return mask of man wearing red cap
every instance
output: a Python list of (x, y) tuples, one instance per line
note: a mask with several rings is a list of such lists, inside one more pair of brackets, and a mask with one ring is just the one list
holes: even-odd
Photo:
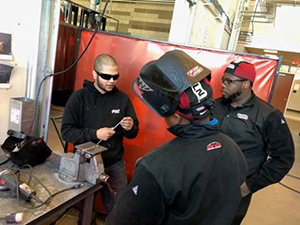
[(253, 193), (269, 185), (280, 181), (286, 175), (293, 165), (294, 159), (294, 146), (291, 134), (282, 113), (266, 102), (256, 96), (252, 90), (256, 75), (255, 69), (253, 65), (244, 61), (238, 62), (231, 62), (226, 69), (222, 78), (222, 98), (216, 100), (216, 106), (212, 114), (219, 120), (222, 131), (233, 139), (239, 146), (243, 152), (248, 162), (249, 169), (246, 181), (242, 184), (241, 189), (242, 198), (238, 212), (232, 224), (237, 225), (241, 223), (248, 209), (251, 199)]
[(176, 50), (168, 52), (157, 60), (150, 62), (143, 67), (138, 78), (133, 84), (133, 89), (138, 97), (153, 109), (156, 113), (164, 118), (168, 126), (168, 131), (175, 135), (174, 139), (155, 149), (137, 161), (133, 178), (129, 185), (119, 197), (113, 210), (106, 220), (106, 225), (230, 225), (238, 208), (241, 197), (240, 192), (240, 186), (244, 181), (247, 170), (246, 161), (241, 151), (231, 138), (219, 131), (218, 120), (210, 118), (210, 112), (214, 102), (208, 78), (210, 71), (182, 51)]

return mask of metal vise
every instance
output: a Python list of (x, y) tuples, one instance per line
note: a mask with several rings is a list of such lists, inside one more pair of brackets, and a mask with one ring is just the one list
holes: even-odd
[(71, 153), (67, 153), (63, 155), (60, 162), (59, 171), (59, 177), (63, 180), (69, 182), (82, 181), (86, 181), (92, 184), (100, 183), (99, 181), (107, 183), (109, 176), (104, 173), (104, 169), (101, 152), (108, 150), (104, 147), (91, 142), (87, 142), (82, 144), (75, 146), (75, 154)]

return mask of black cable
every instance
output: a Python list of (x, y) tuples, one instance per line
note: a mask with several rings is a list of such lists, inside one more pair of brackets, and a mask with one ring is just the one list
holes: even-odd
[(98, 29), (100, 25), (105, 12), (108, 4), (109, 0), (106, 0), (106, 4), (105, 5), (102, 13), (93, 34), (88, 43), (86, 47), (81, 54), (73, 63), (73, 64), (66, 69), (65, 70), (50, 74), (45, 76), (40, 83), (38, 89), (36, 99), (36, 105), (35, 107), (33, 119), (30, 127), (28, 135), (31, 133), (36, 116), (37, 113), (38, 103), (39, 96), (42, 85), (46, 79), (51, 77), (54, 76), (62, 74), (68, 71), (74, 67), (83, 56), (89, 47), (96, 34)]
[(35, 195), (32, 195), (31, 197), (40, 204), (36, 206), (30, 206), (23, 204), (23, 203), (20, 198), (20, 196), (19, 183), (20, 183), (18, 178), (14, 171), (7, 167), (2, 167), (4, 168), (12, 174), (15, 180), (16, 186), (16, 191), (15, 189), (16, 195), (16, 197), (20, 206), (24, 208), (31, 209), (35, 209), (40, 207), (46, 204), (49, 204), (54, 196), (55, 196), (61, 193), (69, 190), (76, 189), (83, 187), (84, 185), (80, 183), (68, 188), (63, 189), (58, 191), (53, 194), (51, 194), (50, 190), (36, 177), (30, 172), (30, 173), (26, 171), (19, 169), (18, 168), (17, 173), (23, 172), (24, 173), (30, 176), (35, 180), (48, 192), (49, 196), (44, 202)]
[(0, 166), (4, 164), (10, 160), (8, 159), (6, 159), (6, 160), (0, 163)]
[[(28, 181), (26, 183), (29, 185), (31, 181), (31, 177), (33, 176), (31, 176), (33, 171), (33, 167), (32, 166), (28, 164), (25, 164), (21, 166), (20, 169), (25, 169), (27, 166), (30, 172), (28, 175), (29, 175)], [(19, 169), (18, 171), (20, 171)]]
[(260, 1), (261, 0), (258, 0), (257, 4), (256, 4), (254, 12), (251, 23), (252, 25), (252, 30), (251, 33), (253, 37), (254, 31), (254, 20), (258, 5), (259, 5)]

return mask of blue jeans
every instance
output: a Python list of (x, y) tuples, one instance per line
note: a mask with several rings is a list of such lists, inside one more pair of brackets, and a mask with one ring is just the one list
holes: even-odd
[(103, 185), (103, 187), (100, 191), (102, 196), (103, 202), (103, 204), (106, 209), (108, 214), (111, 212), (116, 202), (119, 193), (123, 190), (124, 190), (127, 185), (127, 178), (125, 164), (123, 160), (121, 160), (105, 168), (105, 173), (110, 177), (108, 181), (113, 191), (117, 192), (117, 195), (115, 196), (111, 193), (106, 185)]

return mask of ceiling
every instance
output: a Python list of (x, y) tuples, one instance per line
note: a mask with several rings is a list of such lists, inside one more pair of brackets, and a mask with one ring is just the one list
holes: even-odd
[(272, 53), (265, 52), (263, 48), (258, 48), (247, 46), (245, 46), (246, 51), (249, 53), (258, 55), (262, 55), (271, 54), (278, 57), (281, 56), (283, 57), (282, 64), (282, 65), (293, 66), (297, 66), (297, 64), (294, 64), (295, 59), (299, 59), (297, 60), (300, 61), (300, 52), (292, 52), (276, 50), (277, 52), (276, 54)]

